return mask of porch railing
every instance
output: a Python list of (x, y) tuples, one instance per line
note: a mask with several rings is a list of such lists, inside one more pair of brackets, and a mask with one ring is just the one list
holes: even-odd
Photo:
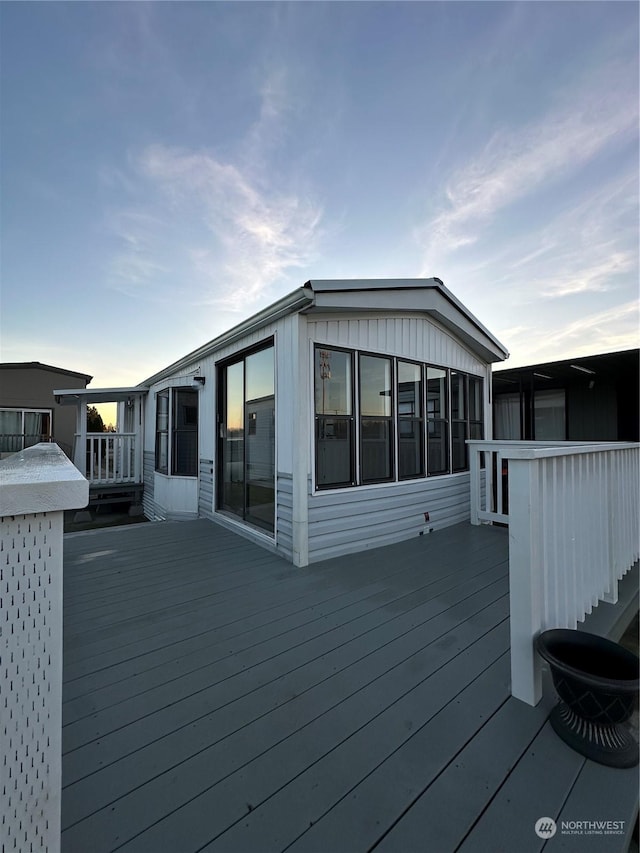
[(63, 510), (85, 507), (88, 500), (88, 484), (64, 453), (54, 443), (39, 443), (0, 463), (0, 536), (2, 555), (0, 570), (0, 618), (3, 662), (0, 671), (0, 690), (2, 694), (3, 812), (0, 834), (3, 850), (19, 851), (36, 850), (57, 853), (60, 849), (63, 611)]
[[(540, 631), (557, 627), (575, 628), (600, 600), (616, 603), (618, 582), (638, 559), (640, 534), (640, 445), (622, 443), (595, 444), (469, 441), (471, 469), (471, 523), (498, 521), (509, 525), (509, 553), (512, 695), (532, 705), (541, 698), (541, 681), (539, 663), (534, 652), (533, 639)], [(481, 454), (486, 467), (481, 469)]]
[[(87, 433), (86, 440), (85, 475), (91, 485), (112, 485), (134, 483), (140, 483), (142, 472), (136, 445), (136, 433)], [(76, 435), (76, 441), (80, 440), (80, 436)]]

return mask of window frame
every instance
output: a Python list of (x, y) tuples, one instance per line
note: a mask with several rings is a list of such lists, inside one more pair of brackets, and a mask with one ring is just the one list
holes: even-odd
[[(469, 455), (466, 443), (474, 430), (484, 436), (486, 428), (485, 384), (486, 376), (398, 355), (338, 346), (313, 340), (311, 348), (312, 357), (311, 372), (311, 406), (314, 423), (312, 450), (313, 456), (314, 492), (375, 486), (464, 473), (469, 471)], [(316, 354), (318, 350), (338, 351), (350, 356), (351, 374), (351, 415), (323, 416), (316, 413)], [(349, 425), (351, 481), (320, 484), (319, 479), (319, 425), (323, 418), (343, 418)], [(360, 361), (362, 356), (390, 360), (391, 378), (391, 416), (387, 418), (361, 414)], [(362, 479), (362, 424), (368, 420), (389, 420), (390, 440), (390, 462), (393, 472), (391, 477), (382, 479)], [(422, 390), (420, 397), (421, 415), (418, 419), (411, 414), (400, 414), (399, 391), (400, 363), (417, 366), (420, 370)], [(453, 469), (452, 373), (461, 376), (464, 399), (464, 418), (457, 417), (454, 422), (464, 424), (465, 442), (465, 466)], [(421, 459), (421, 473), (400, 474), (400, 434), (403, 420), (414, 424), (419, 432)], [(433, 472), (429, 467), (429, 422), (440, 424), (445, 433), (446, 447), (444, 469)], [(444, 400), (437, 418), (429, 417), (428, 394), (428, 368), (444, 372)], [(472, 418), (471, 398), (472, 383), (479, 383), (479, 414), (482, 419)]]
[[(450, 473), (459, 473), (469, 470), (469, 459), (468, 448), (466, 442), (469, 438), (469, 432), (470, 428), (469, 419), (469, 376), (465, 372), (458, 370), (450, 369), (448, 372), (449, 385), (450, 427)], [(462, 441), (464, 461), (462, 466), (455, 466), (454, 426), (462, 426), (463, 430), (463, 437)], [(453, 375), (460, 377), (461, 382), (460, 387), (462, 394), (462, 402), (458, 404), (458, 409), (462, 408), (462, 416), (454, 417), (453, 404)]]
[[(312, 400), (314, 424), (314, 466), (315, 486), (317, 490), (341, 489), (356, 486), (360, 472), (356, 470), (356, 460), (359, 460), (359, 453), (356, 447), (355, 409), (357, 397), (358, 367), (356, 361), (356, 351), (334, 345), (322, 345), (314, 342), (312, 365)], [(316, 412), (316, 352), (320, 350), (325, 350), (345, 353), (349, 357), (350, 373), (350, 415), (329, 415)], [(350, 458), (349, 463), (349, 480), (319, 485), (319, 458), (318, 449), (320, 438), (320, 429), (324, 427), (327, 420), (334, 421), (338, 420), (346, 422), (349, 445)]]
[[(155, 445), (154, 468), (155, 472), (164, 476), (171, 477), (197, 478), (199, 474), (199, 435), (200, 391), (184, 384), (180, 384), (166, 387), (156, 392), (155, 397), (156, 406), (155, 415)], [(180, 434), (196, 432), (196, 451), (195, 470), (192, 474), (177, 470), (177, 444)], [(178, 392), (187, 392), (193, 395), (196, 401), (197, 411), (195, 429), (176, 426), (175, 406)], [(167, 399), (166, 428), (159, 429), (160, 408), (159, 403), (160, 398)], [(166, 465), (160, 466), (159, 461), (162, 436), (165, 436), (166, 458)]]
[[(359, 467), (357, 477), (358, 485), (365, 486), (396, 481), (396, 408), (395, 404), (396, 388), (395, 356), (359, 350), (356, 354), (357, 386), (357, 409), (352, 409), (353, 415), (357, 422), (357, 431), (359, 443), (358, 455)], [(374, 358), (389, 362), (390, 396), (390, 415), (363, 415), (361, 411), (362, 407), (361, 360), (363, 358)], [(375, 422), (387, 423), (389, 444), (387, 448), (390, 476), (382, 478), (363, 478), (363, 424), (370, 424)]]
[[(426, 475), (426, 464), (427, 460), (426, 451), (426, 364), (407, 358), (395, 357), (396, 376), (394, 387), (396, 398), (396, 469), (398, 482), (410, 480), (423, 479)], [(421, 389), (419, 401), (420, 407), (420, 414), (418, 418), (414, 415), (402, 415), (400, 411), (400, 403), (399, 399), (400, 387), (399, 379), (400, 373), (399, 363), (414, 365), (420, 369), (420, 379)], [(417, 422), (419, 427), (420, 474), (400, 474), (400, 443), (401, 433), (400, 424), (405, 421), (413, 424)]]
[[(453, 474), (451, 465), (452, 453), (451, 449), (452, 441), (450, 408), (451, 388), (450, 379), (452, 370), (439, 364), (425, 363), (425, 426), (426, 430), (425, 457), (426, 478)], [(429, 449), (430, 437), (429, 424), (430, 420), (434, 424), (438, 423), (443, 425), (446, 440), (445, 463), (445, 469), (431, 472), (429, 462)], [(430, 368), (436, 370), (443, 371), (445, 375), (444, 392), (444, 400), (439, 417), (429, 417), (428, 383), (429, 379), (428, 373)]]

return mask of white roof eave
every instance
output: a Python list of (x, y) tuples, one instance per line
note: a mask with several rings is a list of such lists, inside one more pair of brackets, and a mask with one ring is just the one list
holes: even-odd
[(110, 403), (124, 401), (139, 396), (141, 397), (147, 395), (149, 388), (142, 386), (133, 387), (72, 389), (66, 389), (54, 390), (53, 393), (57, 403), (61, 405), (74, 405), (79, 402), (88, 403)]

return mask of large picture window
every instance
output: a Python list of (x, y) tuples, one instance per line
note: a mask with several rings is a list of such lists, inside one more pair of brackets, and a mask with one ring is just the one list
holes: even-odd
[(468, 469), (467, 439), (484, 436), (484, 387), (482, 378), (445, 368), (421, 364), (388, 356), (317, 346), (314, 352), (315, 448), (316, 487), (322, 489), (379, 483), (454, 473)]
[(156, 439), (155, 470), (160, 473), (178, 476), (197, 476), (198, 470), (198, 391), (187, 388), (171, 388), (157, 393), (156, 400)]

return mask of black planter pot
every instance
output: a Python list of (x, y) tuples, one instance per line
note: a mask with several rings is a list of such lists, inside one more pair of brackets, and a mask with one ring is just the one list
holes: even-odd
[(570, 629), (555, 629), (541, 633), (536, 640), (537, 652), (549, 663), (554, 684), (560, 699), (549, 718), (553, 728), (565, 743), (591, 760), (613, 767), (631, 767), (638, 764), (638, 744), (625, 724), (633, 712), (639, 689), (639, 658), (618, 644), (594, 635)]

